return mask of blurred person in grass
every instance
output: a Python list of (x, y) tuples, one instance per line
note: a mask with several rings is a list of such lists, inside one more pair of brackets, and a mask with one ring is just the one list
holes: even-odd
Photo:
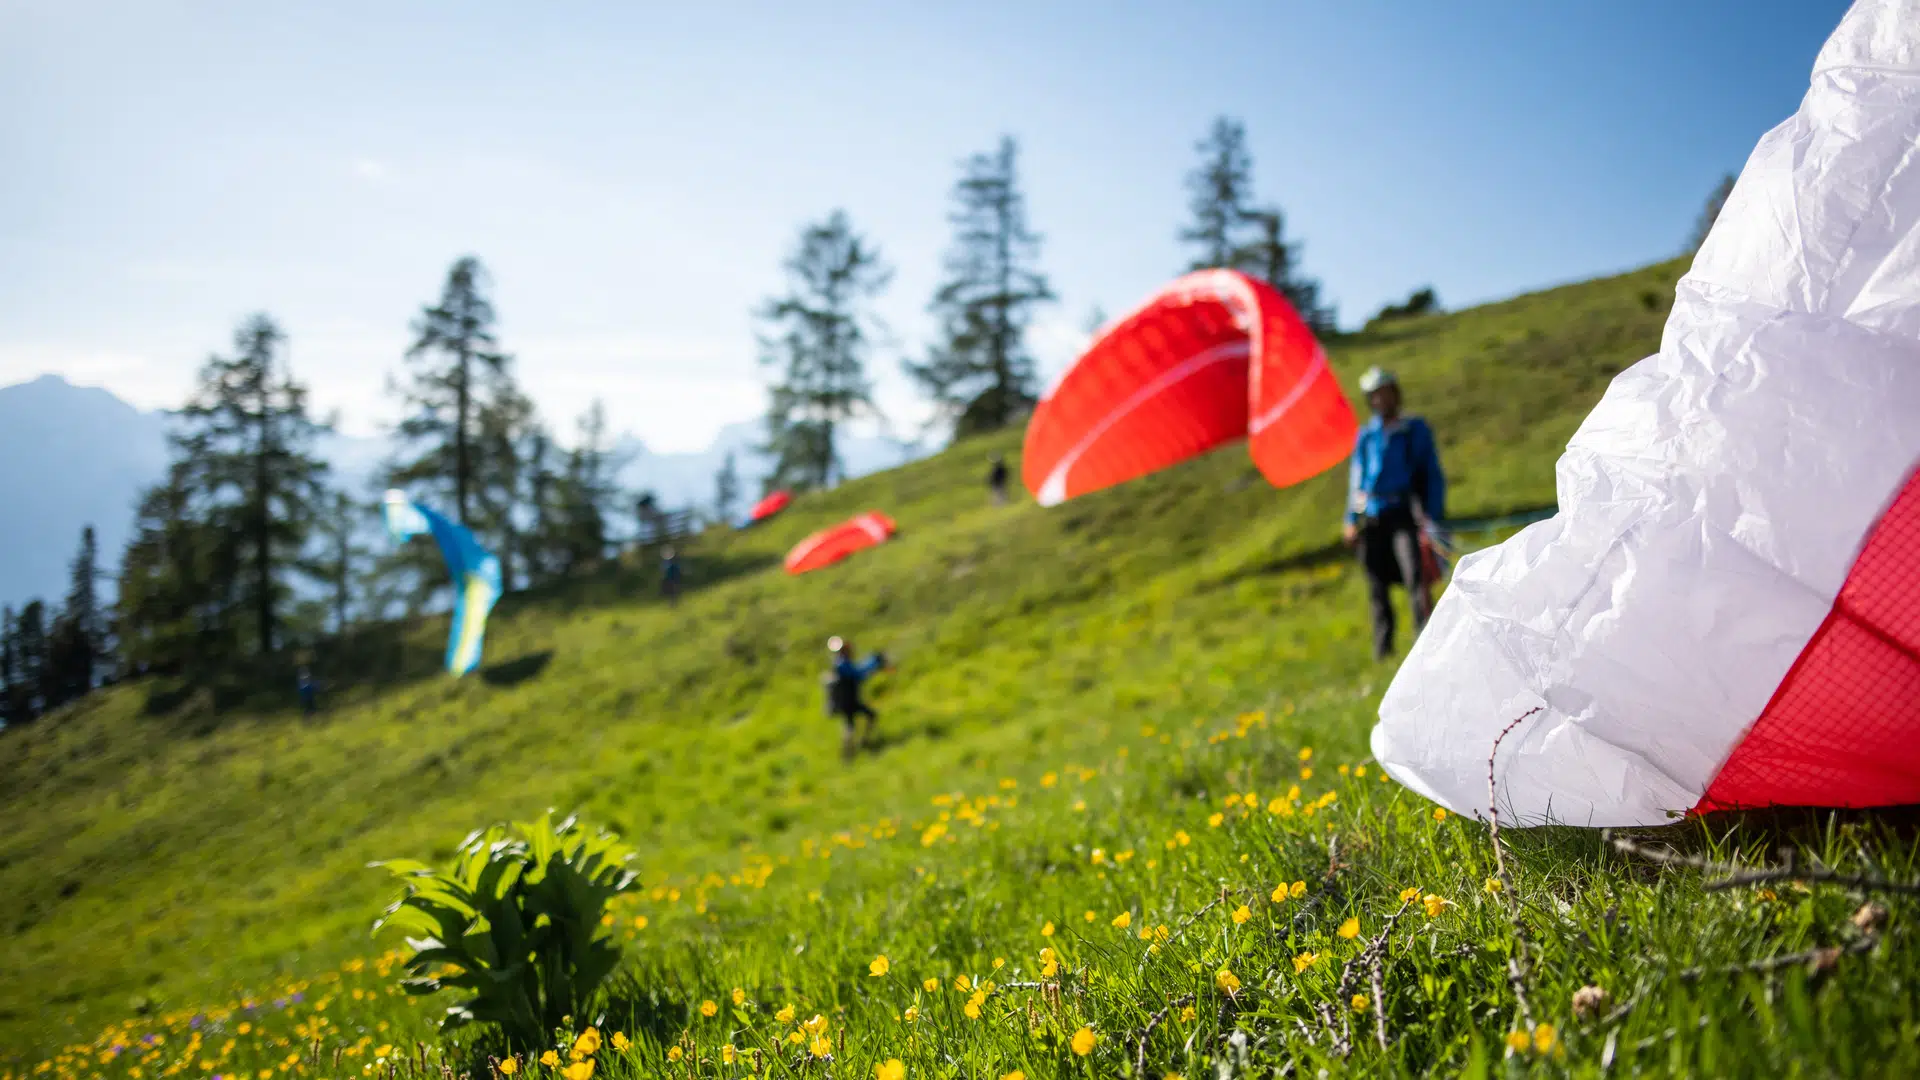
[[(871, 741), (878, 721), (877, 713), (865, 702), (862, 692), (865, 681), (874, 674), (888, 667), (885, 654), (877, 652), (864, 661), (856, 661), (853, 642), (835, 635), (829, 639), (828, 646), (833, 660), (831, 669), (825, 677), (827, 714), (840, 717), (843, 725), (842, 760), (851, 760), (860, 745)], [(861, 732), (859, 721), (864, 717), (865, 729)]]
[(1432, 609), (1431, 585), (1439, 578), (1436, 544), (1439, 524), (1444, 520), (1446, 485), (1433, 432), (1423, 417), (1402, 415), (1401, 389), (1394, 372), (1375, 366), (1364, 373), (1359, 384), (1373, 414), (1360, 430), (1350, 464), (1350, 480), (1342, 533), (1344, 545), (1357, 552), (1367, 577), (1375, 659), (1384, 660), (1394, 653), (1395, 619), (1390, 590), (1397, 585), (1407, 589), (1416, 638), (1425, 625)]

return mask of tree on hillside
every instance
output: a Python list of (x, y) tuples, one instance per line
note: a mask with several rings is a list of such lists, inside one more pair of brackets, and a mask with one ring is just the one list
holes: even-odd
[(77, 699), (91, 691), (105, 659), (105, 632), (99, 608), (97, 587), (98, 563), (97, 545), (93, 528), (89, 525), (83, 528), (80, 547), (70, 567), (70, 588), (63, 608), (49, 632), (49, 706)]
[(331, 631), (336, 634), (344, 633), (353, 625), (358, 608), (356, 594), (369, 552), (358, 540), (360, 528), (373, 511), (343, 491), (333, 491), (322, 501), (317, 520), (317, 532), (321, 547), (313, 562), (312, 575), (324, 585)]
[(1320, 282), (1299, 272), (1300, 242), (1286, 238), (1284, 216), (1278, 208), (1256, 206), (1251, 163), (1244, 125), (1233, 118), (1218, 117), (1206, 137), (1195, 145), (1202, 161), (1187, 177), (1193, 222), (1181, 231), (1179, 239), (1195, 248), (1195, 256), (1188, 269), (1233, 268), (1266, 281), (1290, 301), (1304, 321), (1318, 333), (1330, 333), (1336, 328), (1336, 311), (1320, 302)]
[(552, 547), (565, 574), (592, 568), (605, 556), (609, 541), (607, 523), (620, 496), (615, 477), (617, 464), (609, 446), (604, 406), (597, 398), (579, 419), (576, 444), (568, 453), (556, 487), (557, 526)]
[(38, 718), (47, 708), (49, 679), (47, 670), (48, 646), (43, 602), (37, 599), (27, 602), (17, 615), (9, 607), (0, 623), (0, 668), (4, 668), (4, 701), (0, 701), (4, 711), (0, 716), (9, 727), (26, 724)]
[(1688, 251), (1697, 251), (1703, 244), (1734, 188), (1737, 177), (1730, 173), (1725, 175), (1710, 195), (1696, 224), (1689, 246)]
[(715, 487), (714, 506), (717, 519), (723, 523), (729, 523), (733, 520), (734, 510), (739, 498), (739, 482), (734, 452), (730, 452), (726, 455), (722, 468), (715, 474)]
[(1039, 396), (1034, 362), (1024, 343), (1034, 308), (1056, 298), (1046, 278), (1036, 267), (1041, 238), (1029, 229), (1017, 174), (1017, 143), (1005, 136), (995, 151), (969, 157), (952, 192), (954, 237), (944, 261), (948, 279), (939, 286), (928, 309), (940, 320), (940, 339), (923, 363), (905, 362), (905, 371), (934, 401), (938, 415), (954, 421), (956, 437), (1000, 429), (1031, 407)]
[(162, 482), (145, 490), (138, 504), (133, 530), (122, 558), (116, 606), (120, 657), (129, 672), (178, 672), (217, 662), (237, 649), (236, 604), (240, 564), (240, 537), (198, 514), (185, 463), (175, 461)]
[(827, 487), (844, 474), (837, 450), (838, 426), (873, 408), (865, 368), (873, 322), (866, 305), (886, 287), (891, 275), (876, 248), (855, 232), (845, 212), (836, 209), (826, 220), (805, 227), (795, 252), (787, 259), (788, 292), (767, 302), (759, 309), (761, 363), (777, 372), (766, 419), (768, 452), (775, 458), (769, 484), (802, 489)]
[(400, 423), (397, 433), (416, 456), (392, 469), (392, 482), (397, 486), (427, 481), (451, 494), (456, 520), (470, 526), (471, 500), (480, 484), (477, 448), (482, 407), (508, 386), (510, 357), (498, 350), (493, 331), (495, 311), (485, 295), (486, 273), (478, 258), (465, 255), (451, 266), (439, 302), (424, 308), (411, 327), (416, 338), (406, 355), (412, 368), (410, 381), (400, 390), (411, 414)]
[(293, 378), (282, 355), (285, 336), (267, 315), (250, 316), (236, 332), (232, 357), (212, 356), (201, 370), (195, 394), (178, 414), (184, 428), (171, 438), (187, 482), (207, 522), (228, 532), (242, 543), (246, 568), (237, 593), (253, 617), (253, 649), (263, 653), (274, 651), (279, 610), (289, 594), (288, 574), (304, 567), (301, 558), (312, 528), (316, 504), (328, 466), (312, 453), (313, 441), (329, 427), (308, 415), (305, 387)]
[(493, 395), (478, 408), (475, 449), (474, 527), (477, 533), (489, 538), (501, 561), (503, 588), (511, 591), (519, 577), (516, 566), (524, 563), (525, 532), (530, 526), (528, 507), (533, 502), (535, 484), (530, 465), (537, 444), (544, 447), (547, 435), (531, 400), (509, 380), (503, 379), (495, 386)]
[(1431, 286), (1425, 286), (1410, 293), (1407, 300), (1401, 303), (1385, 305), (1366, 325), (1371, 326), (1381, 322), (1430, 314), (1438, 313), (1441, 309), (1437, 294)]

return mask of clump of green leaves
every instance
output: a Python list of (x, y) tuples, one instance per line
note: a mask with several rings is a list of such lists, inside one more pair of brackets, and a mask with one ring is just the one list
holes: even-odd
[(609, 901), (632, 887), (637, 876), (624, 866), (632, 854), (611, 833), (585, 831), (573, 816), (553, 825), (550, 813), (537, 820), (475, 831), (464, 840), (451, 867), (443, 870), (412, 859), (377, 862), (404, 881), (404, 892), (373, 925), (376, 933), (389, 925), (407, 932), (412, 954), (403, 986), (412, 994), (429, 994), (452, 988), (472, 995), (447, 1010), (440, 1027), (445, 1031), (476, 1023), (495, 1023), (514, 1047), (536, 1046), (569, 1017), (579, 1015), (620, 958), (620, 947), (600, 930)]

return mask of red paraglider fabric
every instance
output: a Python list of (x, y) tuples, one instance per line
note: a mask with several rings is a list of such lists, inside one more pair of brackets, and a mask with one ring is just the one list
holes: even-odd
[(749, 514), (749, 521), (759, 521), (783, 510), (792, 500), (791, 492), (784, 490), (778, 490), (768, 494), (754, 505)]
[(1776, 806), (1868, 807), (1920, 802), (1920, 470), (1915, 471), (1870, 533), (1825, 621), (1808, 643), (1763, 712), (1734, 749), (1695, 811)]
[(895, 521), (879, 511), (870, 511), (815, 533), (796, 545), (786, 557), (785, 566), (788, 574), (799, 574), (827, 566), (856, 552), (883, 542), (896, 532)]
[(1206, 269), (1176, 280), (1096, 340), (1032, 415), (1023, 450), (1023, 482), (1043, 506), (1133, 479), (1250, 435), (1255, 465), (1277, 486), (1297, 483), (1347, 458), (1357, 430), (1351, 407), (1327, 367), (1323, 351), (1286, 300), (1269, 285), (1235, 271)]

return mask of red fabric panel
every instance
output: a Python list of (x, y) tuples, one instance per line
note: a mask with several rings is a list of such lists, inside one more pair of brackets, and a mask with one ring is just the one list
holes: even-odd
[(1753, 726), (1736, 746), (1695, 811), (1773, 806), (1869, 807), (1920, 802), (1920, 471), (1915, 472), (1871, 531), (1830, 612)]
[(750, 512), (749, 519), (757, 521), (770, 516), (785, 508), (791, 502), (792, 494), (784, 489), (768, 494), (755, 505)]
[(897, 530), (891, 517), (877, 511), (870, 511), (811, 535), (791, 549), (784, 563), (788, 574), (799, 574), (827, 566), (856, 552), (880, 544)]
[[(1250, 453), (1259, 470), (1275, 487), (1286, 487), (1310, 478), (1347, 460), (1354, 448), (1358, 427), (1353, 409), (1326, 362), (1325, 354), (1309, 329), (1285, 300), (1275, 293), (1260, 304), (1262, 323), (1260, 355), (1250, 369)], [(1273, 292), (1263, 284), (1254, 282), (1258, 289)]]

